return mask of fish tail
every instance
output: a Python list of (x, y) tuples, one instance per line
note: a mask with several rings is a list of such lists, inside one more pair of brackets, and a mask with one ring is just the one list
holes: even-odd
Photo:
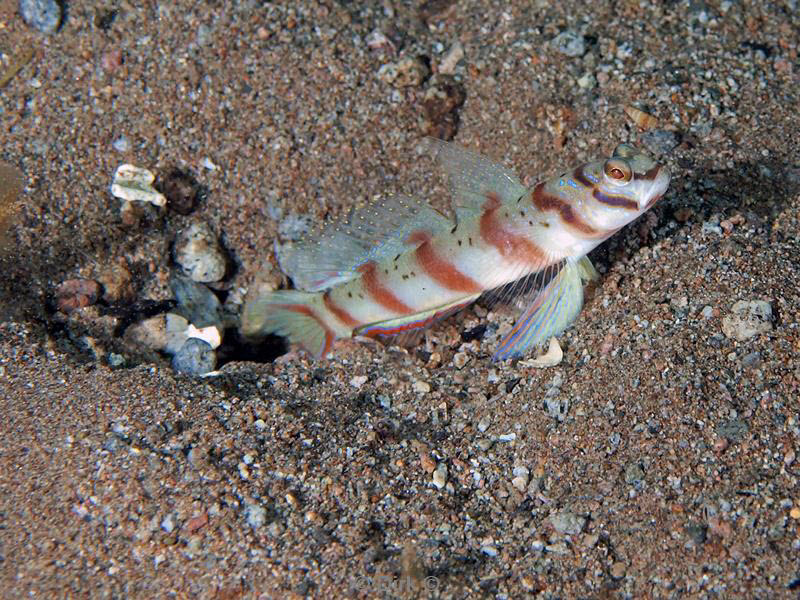
[(324, 305), (322, 292), (307, 292), (292, 290), (280, 290), (260, 293), (247, 304), (247, 314), (243, 315), (243, 333), (249, 337), (255, 337), (270, 334), (276, 334), (287, 338), (289, 342), (300, 346), (315, 358), (321, 358), (329, 353), (337, 336), (329, 322), (328, 315)]

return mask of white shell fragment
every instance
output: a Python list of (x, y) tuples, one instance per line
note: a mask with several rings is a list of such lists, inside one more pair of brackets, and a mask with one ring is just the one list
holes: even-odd
[(166, 206), (166, 197), (151, 186), (156, 176), (148, 170), (128, 164), (123, 164), (116, 169), (111, 187), (111, 193), (116, 197), (129, 202), (148, 202), (160, 207)]
[(534, 359), (519, 362), (524, 367), (546, 368), (557, 366), (563, 359), (563, 352), (556, 337), (551, 337), (547, 352)]
[(193, 324), (189, 324), (186, 332), (187, 338), (196, 338), (206, 342), (208, 344), (214, 349), (220, 346), (221, 342), (221, 337), (219, 329), (213, 325), (201, 328), (196, 328)]

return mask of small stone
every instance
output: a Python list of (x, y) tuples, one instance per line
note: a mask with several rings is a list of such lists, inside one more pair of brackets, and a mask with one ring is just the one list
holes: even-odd
[(212, 347), (206, 342), (196, 338), (189, 338), (174, 356), (172, 362), (173, 369), (177, 372), (188, 375), (196, 376), (211, 372), (216, 368), (216, 356)]
[(424, 381), (419, 380), (414, 382), (413, 387), (414, 391), (420, 393), (425, 394), (431, 392), (431, 385)]
[(440, 462), (436, 467), (433, 473), (432, 481), (435, 486), (440, 490), (444, 488), (447, 482), (448, 469), (446, 463)]
[(711, 305), (707, 305), (702, 308), (701, 315), (706, 319), (710, 319), (713, 317), (714, 313), (713, 307), (709, 306)]
[(513, 433), (502, 434), (497, 437), (497, 441), (502, 442), (512, 442), (516, 440), (516, 433), (511, 432)]
[(267, 512), (265, 508), (257, 504), (251, 503), (247, 503), (245, 506), (245, 517), (247, 522), (253, 529), (257, 529), (263, 526), (266, 522)]
[(641, 134), (639, 138), (642, 144), (648, 150), (654, 155), (659, 156), (667, 154), (680, 144), (680, 138), (676, 132), (656, 129)]
[(123, 153), (127, 152), (130, 148), (130, 144), (127, 138), (123, 135), (118, 138), (112, 142), (112, 147), (118, 152)]
[(800, 507), (794, 507), (790, 510), (790, 514), (789, 512), (791, 518), (796, 520), (800, 520)]
[(486, 438), (481, 438), (477, 440), (477, 444), (480, 450), (485, 452), (491, 448), (494, 442), (493, 440)]
[(466, 364), (469, 360), (469, 356), (463, 352), (459, 352), (454, 355), (453, 360), (453, 365), (458, 369), (462, 369)]
[(630, 484), (634, 484), (643, 480), (645, 475), (643, 470), (638, 463), (631, 463), (626, 467), (624, 477), (626, 483)]
[(133, 284), (133, 277), (124, 259), (121, 259), (102, 272), (98, 279), (102, 285), (104, 290), (103, 297), (105, 301), (111, 303), (128, 302), (132, 301), (135, 295), (135, 290)]
[(416, 57), (406, 57), (396, 62), (389, 63), (382, 65), (378, 72), (378, 78), (385, 83), (397, 87), (410, 87), (419, 86), (425, 79), (429, 75), (430, 71), (426, 64)]
[(175, 517), (173, 513), (170, 513), (163, 519), (160, 525), (162, 530), (163, 530), (167, 533), (171, 533), (175, 528)]
[(175, 274), (170, 281), (170, 286), (177, 302), (178, 306), (175, 311), (185, 317), (188, 322), (199, 328), (211, 326), (218, 326), (221, 330), (220, 304), (219, 300), (214, 293), (205, 286), (186, 277)]
[(595, 77), (592, 73), (587, 72), (580, 77), (577, 81), (578, 86), (583, 89), (591, 89), (597, 86), (597, 81)]
[(563, 511), (550, 516), (549, 520), (554, 529), (559, 533), (567, 535), (576, 535), (582, 532), (585, 526), (587, 521), (586, 517), (578, 515), (569, 511)]
[(168, 172), (163, 179), (156, 184), (156, 188), (165, 195), (167, 202), (167, 207), (181, 215), (188, 215), (193, 211), (200, 195), (200, 186), (196, 180), (189, 172), (176, 168)]
[(579, 57), (586, 53), (586, 46), (584, 37), (574, 30), (565, 30), (553, 39), (550, 43), (553, 48), (558, 52), (567, 56), (574, 57)]
[(465, 103), (466, 93), (464, 86), (452, 76), (440, 73), (432, 78), (425, 92), (421, 102), (421, 113), (419, 121), (420, 128), (423, 133), (443, 140), (451, 140), (455, 135), (458, 129), (459, 121), (458, 109)]
[(611, 567), (610, 572), (611, 577), (615, 579), (620, 579), (624, 577), (626, 572), (626, 565), (622, 562), (619, 561), (614, 563)]
[(175, 261), (193, 281), (204, 283), (215, 282), (223, 279), (226, 269), (226, 258), (216, 236), (205, 222), (196, 222), (179, 234), (175, 243)]
[(464, 49), (462, 44), (457, 41), (453, 45), (440, 63), (438, 71), (443, 74), (452, 74), (455, 70), (458, 63), (464, 56)]
[[(166, 326), (166, 315), (158, 315), (158, 316), (147, 319), (128, 327), (125, 332), (125, 336), (135, 343), (150, 349), (158, 351), (164, 351), (167, 345)], [(180, 345), (186, 340), (184, 339)]]
[(84, 279), (71, 279), (63, 282), (56, 288), (55, 293), (58, 310), (66, 314), (85, 307), (92, 305), (98, 301), (102, 291), (100, 284), (94, 280)]
[(570, 403), (568, 398), (546, 397), (545, 400), (545, 406), (549, 416), (561, 422), (565, 420), (569, 409)]
[(19, 0), (19, 12), (26, 24), (45, 34), (52, 34), (57, 30), (62, 20), (62, 13), (61, 4), (55, 0)]
[(524, 476), (518, 475), (512, 479), (511, 483), (516, 489), (522, 493), (526, 493), (527, 489), (528, 482), (528, 478)]
[(492, 544), (485, 544), (481, 546), (481, 552), (486, 555), (492, 557), (496, 557), (498, 553), (496, 547)]
[(350, 385), (357, 389), (358, 389), (366, 383), (369, 377), (361, 375), (363, 376), (354, 376), (350, 381)]
[(771, 331), (773, 327), (773, 315), (770, 303), (762, 300), (752, 300), (750, 301), (737, 301), (732, 308), (732, 314), (723, 318), (722, 327), (723, 332), (727, 337), (740, 341), (744, 341), (760, 333), (765, 333)]

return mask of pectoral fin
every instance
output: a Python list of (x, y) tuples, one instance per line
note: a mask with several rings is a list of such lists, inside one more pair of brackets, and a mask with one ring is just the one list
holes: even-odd
[(580, 312), (583, 302), (583, 281), (597, 278), (597, 272), (585, 256), (575, 262), (567, 262), (534, 299), (532, 303), (520, 317), (512, 329), (501, 342), (494, 356), (495, 361), (522, 356), (532, 348), (559, 334), (573, 322)]

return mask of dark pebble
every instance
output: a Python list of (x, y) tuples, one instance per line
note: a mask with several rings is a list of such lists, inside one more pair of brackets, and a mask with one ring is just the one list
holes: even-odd
[(178, 313), (198, 328), (221, 324), (220, 309), (220, 303), (215, 294), (204, 285), (193, 281), (187, 277), (176, 274), (171, 278), (170, 285), (178, 305), (174, 312)]
[(181, 348), (174, 356), (172, 362), (173, 369), (177, 372), (189, 375), (201, 375), (213, 371), (216, 366), (216, 354), (210, 345), (204, 341), (196, 338), (189, 338)]
[(19, 0), (19, 11), (26, 24), (38, 30), (43, 33), (50, 34), (55, 32), (58, 28), (62, 19), (62, 13), (60, 4), (54, 0)]

